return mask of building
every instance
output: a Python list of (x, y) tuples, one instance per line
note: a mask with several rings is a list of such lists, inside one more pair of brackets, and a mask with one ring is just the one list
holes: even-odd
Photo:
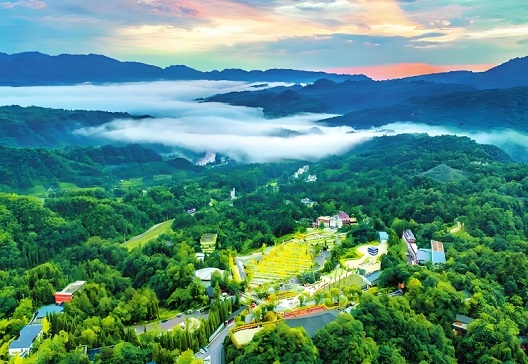
[(452, 325), (455, 333), (457, 335), (465, 335), (467, 332), (467, 328), (468, 326), (474, 319), (470, 317), (458, 314), (457, 314), (454, 321)]
[(38, 324), (30, 324), (23, 327), (19, 334), (18, 338), (10, 343), (8, 347), (8, 352), (10, 356), (18, 355), (22, 357), (28, 354), (32, 347), (36, 339), (40, 336), (42, 329), (42, 325)]
[(389, 236), (387, 232), (380, 231), (378, 232), (379, 236), (379, 239), (380, 243), (387, 242), (389, 238)]
[(202, 251), (203, 252), (209, 254), (213, 252), (216, 248), (217, 236), (217, 234), (213, 233), (206, 233), (201, 236), (200, 243)]
[(64, 305), (46, 305), (48, 306), (43, 306), (39, 309), (36, 312), (31, 322), (31, 324), (40, 324), (42, 321), (42, 319), (49, 315), (54, 314), (58, 314), (62, 313), (64, 309)]
[(408, 263), (412, 265), (418, 264), (418, 250), (416, 242), (416, 239), (413, 234), (411, 230), (408, 229), (403, 232), (402, 236), (402, 240), (406, 243), (407, 247), (407, 253)]
[(316, 221), (313, 225), (316, 228), (320, 227), (322, 222), (324, 227), (331, 228), (340, 228), (344, 225), (356, 225), (358, 220), (354, 217), (351, 217), (343, 211), (339, 211), (337, 215), (331, 216), (322, 216), (318, 217)]
[(339, 221), (340, 219), (343, 225), (347, 225), (351, 224), (350, 216), (344, 212), (343, 211), (339, 211), (337, 217), (338, 215)]
[(204, 287), (206, 287), (210, 286), (210, 283), (212, 275), (216, 272), (217, 272), (223, 277), (225, 271), (217, 268), (204, 268), (195, 271), (195, 276), (201, 280)]
[(55, 301), (58, 305), (64, 302), (71, 302), (74, 294), (83, 287), (86, 282), (87, 281), (77, 281), (72, 283), (71, 283), (61, 291), (60, 292), (56, 292), (55, 297)]
[(423, 248), (418, 249), (417, 256), (417, 262), (420, 264), (425, 264), (430, 261), (434, 266), (441, 264), (445, 264), (446, 262), (445, 254), (443, 244), (444, 243), (433, 240), (431, 240), (431, 249)]
[(443, 243), (438, 241), (432, 240), (431, 241), (431, 245), (432, 257), (431, 262), (432, 260), (433, 265), (444, 264), (446, 263), (445, 253), (444, 250)]
[(374, 272), (368, 273), (365, 277), (368, 282), (369, 282), (368, 286), (369, 288), (377, 285), (382, 272), (383, 271), (379, 270)]
[(379, 250), (379, 248), (375, 246), (369, 246), (367, 252), (368, 250), (369, 255), (374, 256), (376, 256), (378, 254)]

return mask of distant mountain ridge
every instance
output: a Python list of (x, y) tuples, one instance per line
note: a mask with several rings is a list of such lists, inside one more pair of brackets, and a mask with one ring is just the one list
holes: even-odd
[[(37, 52), (26, 52), (14, 54), (0, 53), (0, 86), (22, 86), (90, 83), (131, 82), (165, 80), (226, 80), (252, 82), (276, 82), (311, 83), (324, 78), (335, 82), (354, 81), (367, 81), (372, 79), (364, 75), (339, 74), (316, 71), (307, 71), (290, 69), (246, 70), (229, 68), (224, 70), (200, 71), (184, 65), (173, 65), (163, 68), (139, 62), (121, 61), (103, 55), (91, 54), (62, 54), (53, 56)], [(465, 85), (478, 89), (524, 87), (528, 86), (528, 56), (513, 59), (483, 72), (462, 71), (454, 71), (401, 78), (400, 81), (409, 82), (423, 81), (435, 83)]]
[(462, 84), (476, 87), (478, 89), (494, 89), (498, 88), (502, 89), (516, 87), (528, 87), (528, 74), (526, 71), (528, 68), (528, 56), (511, 59), (511, 60), (483, 72), (459, 71), (455, 71), (425, 75), (415, 76), (403, 78), (408, 81), (418, 81), (420, 80), (430, 82), (456, 84)]
[(25, 52), (11, 55), (0, 52), (0, 85), (7, 86), (23, 86), (90, 83), (133, 82), (167, 80), (226, 80), (252, 82), (277, 82), (310, 83), (322, 78), (326, 78), (334, 81), (341, 82), (348, 80), (369, 80), (367, 76), (284, 69), (257, 70), (247, 71), (239, 69), (229, 69), (204, 72), (182, 65), (175, 65), (163, 68), (138, 62), (122, 62), (106, 56), (93, 54), (83, 55), (76, 55), (64, 54), (52, 56), (37, 52)]

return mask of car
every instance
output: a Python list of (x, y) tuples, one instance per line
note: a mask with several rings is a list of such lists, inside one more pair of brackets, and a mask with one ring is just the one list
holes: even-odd
[(161, 320), (162, 323), (164, 323), (168, 321), (168, 319), (165, 319)]
[(182, 316), (182, 315), (181, 311), (180, 313), (179, 313), (175, 316), (180, 317)]
[(193, 313), (194, 311), (191, 309), (190, 309), (186, 311), (186, 314), (189, 315)]

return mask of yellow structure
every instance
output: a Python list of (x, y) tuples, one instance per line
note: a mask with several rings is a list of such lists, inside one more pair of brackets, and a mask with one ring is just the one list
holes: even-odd
[(203, 252), (209, 254), (213, 252), (215, 250), (216, 246), (217, 238), (217, 234), (213, 233), (206, 233), (201, 236), (200, 243), (202, 251)]
[(285, 279), (293, 277), (300, 273), (308, 270), (313, 267), (313, 258), (310, 252), (309, 245), (296, 242), (288, 242), (273, 248), (268, 254), (264, 255), (261, 261), (254, 267), (253, 278), (259, 280), (268, 280)]
[(234, 280), (238, 283), (242, 282), (242, 280), (240, 274), (239, 269), (232, 256), (230, 254), (229, 259), (229, 263), (232, 274)]

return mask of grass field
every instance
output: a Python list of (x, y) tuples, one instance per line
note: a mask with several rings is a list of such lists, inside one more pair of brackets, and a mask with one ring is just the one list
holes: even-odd
[(339, 288), (348, 287), (354, 285), (360, 288), (364, 285), (363, 280), (359, 275), (355, 274), (349, 274), (348, 276), (344, 277), (341, 278), (337, 277), (337, 280), (333, 281), (328, 285), (324, 289), (329, 290), (333, 288)]
[(161, 234), (167, 231), (171, 226), (174, 220), (169, 220), (162, 223), (158, 224), (154, 226), (144, 233), (134, 237), (121, 245), (126, 246), (128, 250), (132, 250), (136, 247), (140, 247), (144, 245), (150, 241), (150, 240), (155, 239)]
[[(59, 187), (60, 191), (70, 192), (75, 191), (100, 189), (102, 187), (85, 187), (87, 188), (79, 187), (73, 183), (65, 182), (60, 182)], [(43, 198), (48, 198), (48, 189), (41, 185), (36, 185), (28, 191), (28, 194), (36, 197)]]

